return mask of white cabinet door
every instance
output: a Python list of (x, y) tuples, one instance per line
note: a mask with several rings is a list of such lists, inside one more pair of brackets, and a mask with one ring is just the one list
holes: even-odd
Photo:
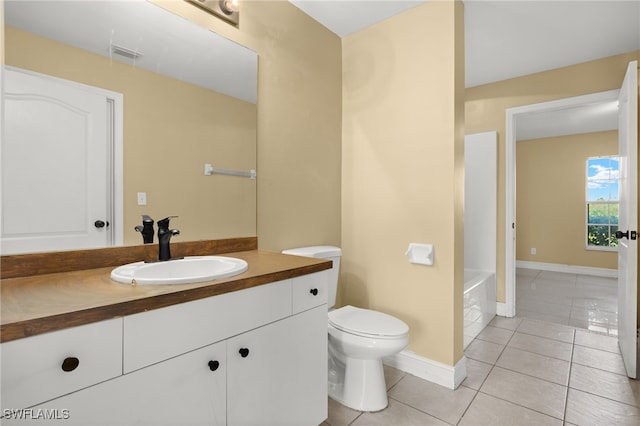
[[(103, 383), (49, 402), (34, 408), (32, 412), (34, 416), (43, 413), (52, 413), (69, 417), (62, 421), (58, 419), (50, 422), (56, 424), (92, 426), (97, 425), (147, 425), (151, 426), (200, 425), (226, 425), (226, 381), (227, 377), (226, 342), (219, 342)], [(3, 419), (3, 424), (28, 424), (12, 420)], [(45, 419), (38, 419), (37, 424), (49, 424)]]
[(228, 394), (227, 415), (229, 425), (318, 425), (327, 418), (327, 308), (324, 304), (315, 308), (235, 337), (229, 340), (227, 345), (229, 370), (227, 389)]

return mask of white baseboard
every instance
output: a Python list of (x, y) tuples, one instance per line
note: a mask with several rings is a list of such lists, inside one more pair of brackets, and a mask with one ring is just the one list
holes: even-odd
[(426, 380), (451, 389), (456, 389), (466, 377), (466, 358), (463, 356), (454, 367), (440, 363), (418, 355), (410, 351), (405, 350), (394, 356), (384, 358), (384, 363), (392, 367)]
[(516, 260), (516, 268), (534, 269), (557, 272), (562, 272), (579, 274), (611, 278), (616, 278), (618, 273), (617, 269), (599, 268), (582, 266), (548, 263)]
[(496, 302), (496, 314), (497, 316), (508, 317), (512, 317), (514, 316), (513, 309), (508, 308), (507, 304), (502, 302)]

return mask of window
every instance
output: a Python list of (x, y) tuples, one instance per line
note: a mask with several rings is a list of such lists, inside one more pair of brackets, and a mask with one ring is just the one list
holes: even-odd
[(619, 208), (619, 158), (615, 155), (605, 157), (592, 157), (587, 159), (586, 166), (587, 177), (586, 182), (586, 216), (587, 220), (586, 227), (586, 249), (607, 250), (613, 250), (617, 245), (617, 239), (614, 234), (618, 230)]

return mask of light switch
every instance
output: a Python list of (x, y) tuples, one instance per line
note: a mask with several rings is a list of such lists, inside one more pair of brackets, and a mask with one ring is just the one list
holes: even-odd
[(146, 192), (138, 192), (137, 195), (137, 204), (140, 205), (138, 206), (147, 205), (147, 196)]

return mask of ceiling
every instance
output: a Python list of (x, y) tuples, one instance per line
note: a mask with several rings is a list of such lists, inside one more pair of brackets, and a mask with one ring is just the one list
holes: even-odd
[[(466, 87), (472, 87), (575, 64), (640, 49), (640, 1), (593, 0), (551, 1), (505, 0), (501, 1), (465, 0), (465, 68)], [(344, 37), (390, 17), (425, 3), (425, 1), (383, 0), (288, 0), (340, 37)], [(564, 111), (560, 114), (548, 114), (518, 121), (518, 140), (613, 129), (617, 128), (617, 109), (610, 106), (594, 105)], [(591, 124), (586, 131), (585, 123)]]
[(142, 0), (116, 1), (51, 0), (31, 1), (4, 0), (5, 24), (30, 32), (131, 65), (132, 69), (141, 68), (200, 86), (253, 103), (257, 101), (257, 55), (252, 51), (149, 2)]

